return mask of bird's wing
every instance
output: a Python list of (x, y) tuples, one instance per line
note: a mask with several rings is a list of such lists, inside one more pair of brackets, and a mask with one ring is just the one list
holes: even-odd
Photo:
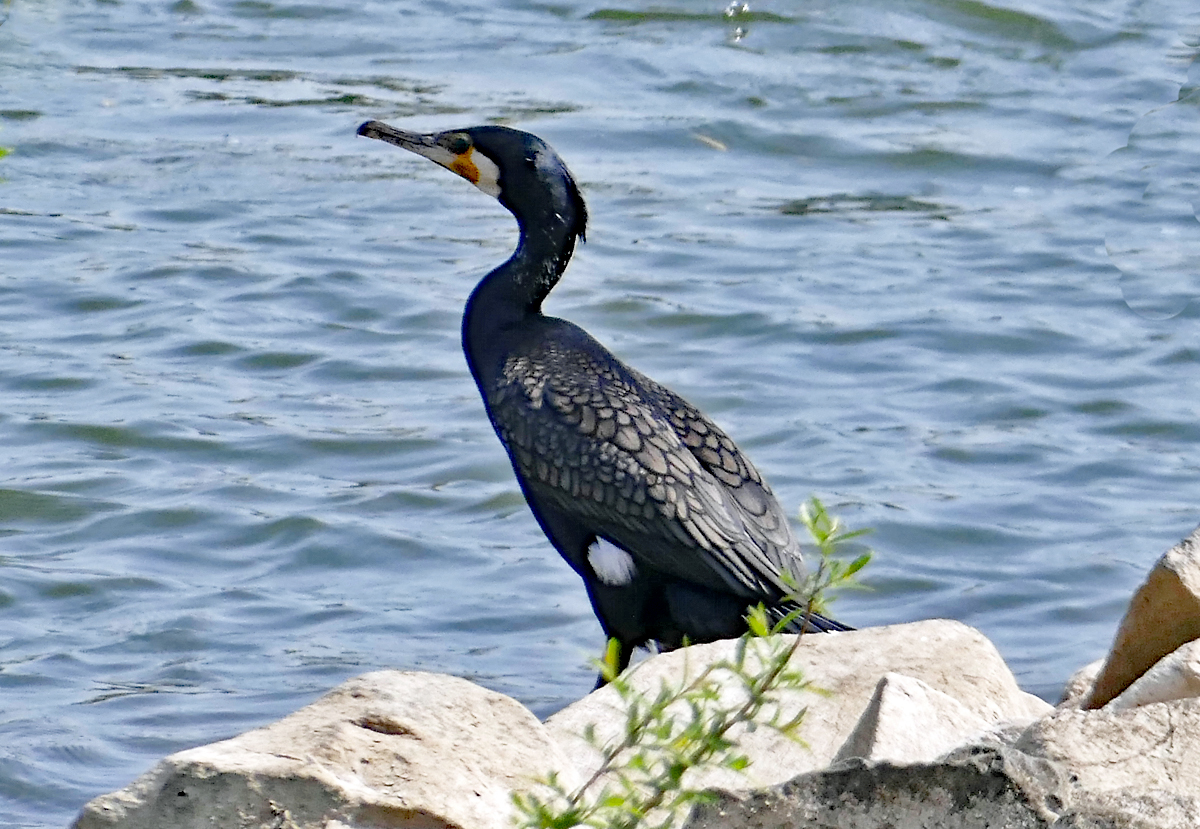
[(657, 408), (667, 414), (673, 428), (704, 469), (719, 481), (736, 502), (746, 530), (751, 539), (799, 583), (804, 577), (806, 569), (788, 519), (766, 481), (728, 435), (702, 412), (674, 392), (633, 369), (629, 370), (639, 385), (656, 400)]
[[(730, 457), (746, 490), (740, 495), (708, 468), (687, 444), (675, 421), (716, 429), (700, 413), (671, 394), (674, 406), (663, 407), (665, 389), (635, 374), (601, 349), (576, 349), (552, 339), (507, 360), (497, 384), (487, 395), (491, 417), (528, 492), (628, 550), (636, 559), (660, 571), (704, 585), (716, 575), (738, 594), (772, 599), (781, 593), (780, 571), (787, 567), (787, 551), (796, 549), (785, 520), (779, 533), (770, 506), (775, 500), (727, 437), (717, 432), (730, 449), (715, 451), (718, 458)], [(761, 529), (762, 516), (772, 516), (770, 533)]]

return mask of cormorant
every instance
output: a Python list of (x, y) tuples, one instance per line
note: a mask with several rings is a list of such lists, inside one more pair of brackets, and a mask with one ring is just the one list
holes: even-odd
[[(466, 305), (462, 327), (463, 350), (490, 419), (507, 452), (528, 505), (551, 543), (583, 580), (604, 633), (620, 642), (619, 667), (624, 669), (634, 648), (655, 643), (664, 649), (742, 635), (748, 606), (762, 602), (779, 618), (797, 606), (786, 602), (788, 576), (801, 585), (805, 571), (799, 547), (784, 513), (764, 479), (731, 439), (700, 411), (673, 392), (621, 362), (578, 325), (542, 314), (541, 304), (563, 274), (578, 240), (584, 239), (587, 212), (581, 193), (562, 159), (544, 142), (532, 134), (497, 125), (426, 134), (402, 131), (376, 120), (361, 124), (357, 134), (385, 141), (428, 158), (468, 180), (514, 213), (521, 234), (513, 256), (478, 282)], [(848, 630), (846, 626), (815, 614), (806, 614), (792, 623), (793, 630)]]

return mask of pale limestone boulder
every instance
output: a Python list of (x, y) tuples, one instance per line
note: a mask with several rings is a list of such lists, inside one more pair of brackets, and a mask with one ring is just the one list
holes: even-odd
[(1104, 710), (1115, 711), (1156, 703), (1195, 697), (1200, 697), (1200, 641), (1191, 641), (1160, 660), (1119, 695), (1104, 706)]
[(719, 792), (713, 802), (698, 807), (685, 829), (794, 829), (811, 826), (823, 829), (1160, 829), (1196, 829), (1200, 824), (1200, 699), (1190, 698), (1118, 711), (1062, 708), (1032, 724), (1013, 745), (964, 745), (929, 763), (865, 762), (856, 758), (796, 777), (785, 783), (754, 791)]
[(857, 759), (796, 777), (787, 783), (752, 792), (718, 792), (712, 802), (698, 807), (684, 829), (892, 829), (1197, 829), (1200, 806), (1197, 796), (1153, 788), (1156, 778), (1143, 776), (1137, 787), (1096, 791), (1074, 781), (1072, 766), (1001, 746), (964, 746), (929, 764), (864, 763)]
[(96, 798), (83, 808), (74, 829), (195, 829), (217, 827), (244, 829), (329, 829), (371, 826), (437, 828), (509, 827), (511, 790), (528, 788), (532, 779), (554, 769), (568, 769), (568, 764), (532, 713), (514, 700), (453, 676), (382, 670), (351, 679), (312, 704), (271, 725), (225, 741), (173, 754), (124, 790)]
[(852, 732), (833, 758), (835, 762), (856, 757), (869, 762), (913, 763), (930, 762), (989, 729), (990, 723), (950, 696), (933, 688), (923, 681), (899, 673), (889, 672), (880, 679), (869, 703)]
[(1102, 707), (1121, 693), (1158, 661), (1184, 644), (1200, 637), (1200, 528), (1169, 550), (1155, 565), (1144, 584), (1137, 590), (1121, 623), (1106, 662), (1095, 682), (1085, 707), (1093, 709)]
[(754, 792), (719, 792), (713, 801), (696, 807), (685, 829), (897, 829), (1084, 829), (1130, 829), (1125, 824), (1057, 822), (1065, 809), (1057, 794), (1064, 786), (1063, 778), (1053, 765), (1005, 748), (963, 748), (932, 764), (863, 763), (857, 760), (801, 775), (781, 785)]
[[(955, 621), (934, 620), (848, 632), (805, 635), (791, 663), (815, 686), (828, 694), (796, 693), (784, 699), (783, 715), (786, 720), (804, 707), (809, 709), (798, 734), (804, 744), (786, 739), (770, 728), (735, 728), (729, 735), (753, 761), (746, 775), (724, 770), (706, 770), (688, 779), (688, 786), (742, 789), (779, 783), (802, 773), (828, 766), (855, 728), (871, 700), (881, 677), (890, 672), (903, 673), (958, 701), (964, 709), (988, 725), (1010, 720), (1027, 722), (1053, 709), (1047, 703), (1021, 691), (993, 645), (980, 632)], [(599, 764), (598, 753), (579, 737), (591, 723), (601, 744), (617, 739), (623, 720), (619, 696), (608, 686), (557, 713), (545, 722), (551, 735), (570, 758), (581, 778), (590, 776)], [(652, 657), (634, 668), (630, 682), (653, 697), (662, 683), (696, 675), (708, 663), (733, 658), (736, 640), (699, 645)], [(733, 682), (722, 682), (727, 697), (732, 694)]]
[(1155, 795), (1161, 800), (1183, 799), (1196, 805), (1194, 816), (1200, 816), (1200, 699), (1193, 698), (1115, 711), (1101, 710), (1060, 709), (1030, 726), (1017, 742), (1014, 748), (1059, 764), (1072, 774), (1076, 790), (1093, 799), (1111, 800), (1116, 803), (1141, 796)]

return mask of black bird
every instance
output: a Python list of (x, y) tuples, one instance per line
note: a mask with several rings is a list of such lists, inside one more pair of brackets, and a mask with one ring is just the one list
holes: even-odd
[[(587, 213), (581, 193), (562, 159), (539, 137), (503, 126), (483, 126), (430, 134), (409, 133), (372, 120), (357, 131), (421, 155), (464, 177), (513, 212), (521, 234), (513, 256), (478, 282), (466, 305), (462, 328), (463, 349), (493, 426), (508, 453), (526, 501), (549, 540), (583, 580), (604, 633), (620, 642), (619, 667), (627, 666), (633, 648), (654, 643), (665, 649), (744, 634), (748, 606), (763, 602), (779, 618), (797, 606), (786, 601), (788, 576), (802, 584), (805, 570), (799, 547), (784, 513), (764, 479), (731, 439), (699, 410), (668, 389), (622, 363), (578, 325), (542, 314), (542, 302), (563, 274), (577, 241), (584, 238)], [(847, 626), (807, 612), (791, 624), (794, 630), (848, 630)]]

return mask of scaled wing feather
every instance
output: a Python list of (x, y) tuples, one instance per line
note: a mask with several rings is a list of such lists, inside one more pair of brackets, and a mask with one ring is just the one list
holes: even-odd
[(785, 591), (779, 573), (801, 567), (794, 538), (769, 489), (729, 438), (704, 416), (672, 392), (616, 362), (551, 340), (506, 362), (500, 383), (488, 400), (497, 429), (526, 484), (558, 509), (578, 517), (654, 569), (704, 585), (716, 574), (737, 594), (771, 600)]

